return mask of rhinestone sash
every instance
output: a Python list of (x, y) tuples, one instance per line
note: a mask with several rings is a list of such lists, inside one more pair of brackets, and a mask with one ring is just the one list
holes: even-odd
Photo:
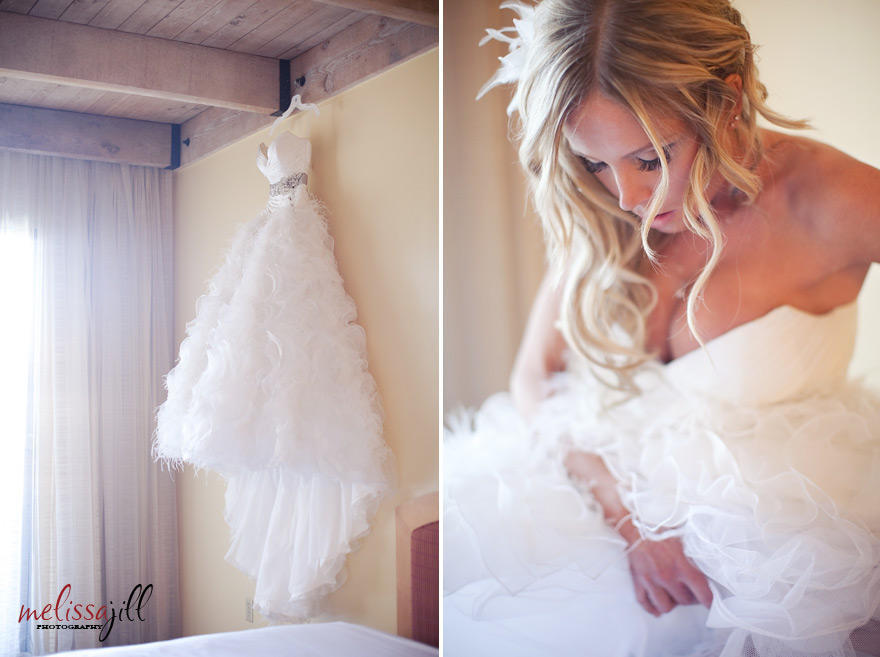
[(302, 172), (285, 178), (274, 184), (270, 184), (269, 191), (270, 196), (279, 196), (292, 194), (295, 189), (301, 185), (307, 184), (308, 178), (306, 173)]

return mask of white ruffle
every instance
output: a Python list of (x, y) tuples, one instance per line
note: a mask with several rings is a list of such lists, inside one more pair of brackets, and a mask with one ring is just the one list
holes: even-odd
[(341, 587), (345, 580), (344, 559), (369, 532), (369, 522), (385, 492), (385, 486), (344, 481), (319, 474), (303, 475), (282, 467), (232, 475), (227, 480), (225, 519), (231, 530), (231, 540), (226, 559), (256, 581), (254, 608), (270, 620), (306, 619), (318, 615), (322, 598)]
[(364, 330), (355, 323), (356, 307), (342, 287), (325, 221), (316, 203), (301, 186), (292, 200), (274, 199), (261, 217), (243, 227), (218, 274), (211, 280), (209, 292), (198, 300), (196, 318), (188, 324), (178, 364), (167, 377), (168, 401), (160, 408), (156, 456), (171, 462), (182, 461), (226, 475), (282, 464), (309, 474), (316, 469), (331, 476), (358, 481), (382, 481), (386, 448), (380, 439), (382, 423), (375, 384), (367, 369)]
[[(520, 420), (507, 394), (493, 396), (474, 417), (451, 428), (444, 445), (445, 511), (444, 565), (447, 618), (472, 637), (505, 624), (523, 640), (529, 626), (536, 628), (529, 638), (555, 654), (577, 654), (571, 646), (599, 640), (606, 632), (647, 637), (668, 630), (686, 647), (670, 652), (671, 641), (622, 642), (621, 655), (700, 654), (707, 644), (724, 657), (833, 656), (855, 655), (847, 637), (879, 614), (880, 593), (880, 399), (857, 384), (839, 384), (839, 372), (828, 369), (827, 379), (802, 382), (801, 394), (788, 401), (749, 404), (718, 394), (722, 386), (706, 386), (713, 394), (699, 394), (700, 380), (692, 378), (704, 356), (695, 354), (669, 368), (658, 367), (641, 378), (645, 393), (625, 403), (603, 409), (599, 387), (580, 371), (557, 376), (552, 384), (556, 393), (544, 402), (531, 426)], [(618, 481), (621, 497), (646, 540), (680, 536), (687, 555), (709, 579), (715, 600), (696, 628), (677, 630), (683, 614), (699, 614), (694, 606), (653, 619), (635, 603), (623, 541), (606, 524), (590, 493), (579, 489), (568, 479), (561, 461), (571, 447), (601, 454)], [(744, 366), (749, 366), (748, 345), (775, 327), (846, 339), (840, 315), (823, 319), (800, 315), (791, 309), (775, 313), (713, 346), (717, 363), (739, 351)], [(802, 370), (798, 362), (774, 374), (779, 385), (789, 386)], [(606, 621), (576, 631), (564, 628), (592, 615)], [(616, 609), (615, 619), (606, 618), (608, 609)], [(770, 395), (775, 386), (760, 381)]]
[[(382, 416), (376, 385), (367, 368), (365, 333), (356, 321), (356, 305), (344, 290), (333, 253), (333, 246), (320, 205), (301, 184), (289, 193), (271, 197), (265, 211), (238, 231), (224, 262), (197, 303), (197, 317), (188, 324), (177, 365), (167, 377), (168, 398), (159, 410), (154, 455), (178, 468), (184, 463), (221, 473), (227, 481), (226, 518), (233, 535), (227, 559), (256, 580), (255, 608), (268, 617), (300, 619), (316, 615), (322, 597), (342, 584), (344, 559), (369, 528), (370, 518), (391, 484), (392, 455), (382, 439)], [(274, 178), (307, 164), (310, 144), (287, 133), (274, 142), (261, 159), (261, 171)]]

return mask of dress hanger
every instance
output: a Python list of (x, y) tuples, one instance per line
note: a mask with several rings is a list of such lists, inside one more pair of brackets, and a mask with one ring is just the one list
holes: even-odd
[[(292, 98), (289, 106), (273, 123), (270, 130), (270, 138), (274, 135), (280, 123), (291, 115), (296, 110), (300, 110), (304, 111), (313, 110), (316, 114), (320, 113), (317, 105), (313, 103), (303, 103), (300, 94), (295, 94)], [(260, 151), (264, 157), (268, 157), (268, 150), (265, 144), (261, 142)]]

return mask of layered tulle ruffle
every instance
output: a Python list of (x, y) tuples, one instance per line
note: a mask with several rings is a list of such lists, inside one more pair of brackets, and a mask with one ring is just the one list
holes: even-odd
[[(602, 616), (608, 608), (618, 609), (617, 621), (598, 624), (598, 631), (641, 632), (647, 637), (659, 627), (679, 626), (682, 609), (655, 620), (635, 604), (623, 540), (603, 522), (601, 511), (588, 491), (569, 480), (561, 461), (571, 448), (600, 454), (617, 480), (621, 497), (646, 541), (679, 536), (689, 557), (708, 578), (715, 598), (696, 629), (672, 631), (696, 652), (670, 651), (670, 641), (647, 640), (620, 655), (700, 654), (707, 641), (722, 656), (855, 655), (848, 639), (852, 631), (869, 623), (880, 607), (880, 433), (880, 400), (866, 389), (837, 380), (812, 381), (797, 398), (762, 405), (700, 392), (693, 375), (704, 355), (696, 354), (672, 368), (647, 370), (641, 378), (643, 395), (608, 407), (601, 388), (581, 371), (558, 375), (553, 382), (554, 393), (542, 406), (531, 424), (522, 422), (506, 394), (491, 397), (477, 414), (454, 423), (444, 444), (446, 499), (444, 562), (447, 611), (477, 636), (481, 622), (498, 625), (518, 616), (553, 617), (558, 629), (570, 613)], [(565, 655), (573, 643), (565, 630), (547, 647)], [(599, 604), (590, 611), (587, 601), (599, 591)], [(797, 376), (796, 365), (776, 378)], [(722, 346), (740, 349), (738, 337)], [(529, 623), (514, 623), (518, 633)]]
[[(167, 377), (168, 399), (159, 411), (154, 455), (178, 468), (184, 463), (221, 473), (227, 481), (226, 516), (232, 535), (227, 559), (256, 580), (254, 608), (272, 619), (301, 619), (315, 615), (323, 598), (343, 583), (345, 557), (369, 530), (369, 521), (392, 481), (391, 455), (382, 438), (382, 416), (375, 383), (367, 368), (365, 334), (356, 320), (356, 306), (344, 290), (333, 253), (333, 245), (320, 206), (302, 184), (271, 198), (264, 212), (239, 230), (220, 270), (214, 275), (182, 342), (179, 363)], [(288, 161), (307, 159), (308, 144), (291, 136), (278, 146)]]

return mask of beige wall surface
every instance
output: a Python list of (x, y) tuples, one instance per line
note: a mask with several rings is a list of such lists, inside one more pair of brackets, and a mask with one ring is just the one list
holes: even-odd
[[(370, 369), (378, 384), (385, 411), (385, 438), (397, 458), (398, 490), (379, 508), (371, 533), (348, 561), (348, 582), (328, 599), (328, 617), (359, 623), (392, 633), (396, 631), (394, 508), (400, 502), (438, 488), (437, 412), (438, 388), (438, 54), (435, 49), (321, 104), (320, 115), (295, 115), (281, 126), (312, 141), (312, 168), (308, 187), (327, 206), (329, 226), (345, 287), (358, 306), (359, 322), (366, 330)], [(269, 186), (255, 164), (259, 142), (269, 140), (267, 130), (232, 145), (202, 161), (175, 172), (175, 336), (179, 343), (210, 275), (217, 269), (236, 229), (258, 214), (266, 202)], [(184, 635), (254, 628), (245, 619), (246, 599), (253, 596), (253, 582), (223, 559), (230, 536), (223, 518), (225, 484), (213, 473), (195, 478), (190, 468), (177, 475), (179, 508), (181, 592)], [(257, 614), (255, 625), (267, 624)]]
[(509, 372), (532, 300), (543, 273), (543, 240), (537, 217), (529, 211), (523, 178), (515, 149), (507, 138), (506, 106), (511, 96), (507, 89), (494, 89), (477, 102), (475, 96), (497, 67), (497, 57), (504, 54), (508, 48), (494, 41), (482, 47), (477, 46), (487, 27), (509, 25), (513, 12), (500, 10), (497, 3), (484, 0), (444, 0), (444, 216), (443, 220), (444, 266), (444, 409), (448, 411), (460, 405), (476, 405), (490, 393), (507, 388)]
[[(880, 61), (880, 41), (877, 37), (880, 20), (880, 1), (869, 0), (734, 0), (734, 4), (741, 11), (754, 43), (759, 44), (757, 61), (762, 80), (768, 89), (770, 106), (789, 116), (808, 119), (814, 129), (805, 133), (809, 137), (828, 143), (854, 157), (880, 169), (880, 123), (877, 119), (877, 109), (880, 105), (880, 75), (876, 72)], [(850, 372), (856, 376), (863, 376), (875, 387), (880, 389), (880, 345), (876, 338), (880, 333), (880, 265), (874, 264), (860, 295), (859, 312), (859, 336)]]
[[(485, 27), (511, 26), (514, 11), (499, 11), (495, 0), (445, 0), (444, 13), (444, 408), (478, 404), (489, 394), (505, 388), (529, 306), (541, 275), (541, 238), (533, 217), (524, 210), (525, 191), (522, 176), (517, 169), (515, 149), (506, 142), (507, 121), (504, 109), (511, 95), (508, 89), (494, 89), (478, 102), (473, 97), (497, 67), (497, 57), (507, 52), (506, 45), (494, 43), (478, 48)], [(880, 126), (875, 115), (880, 103), (880, 43), (875, 34), (880, 21), (880, 2), (873, 0), (734, 0), (760, 49), (758, 62), (772, 108), (792, 116), (809, 118), (816, 129), (803, 133), (880, 168)], [(880, 346), (874, 336), (880, 335), (880, 267), (875, 265), (861, 294), (859, 338), (851, 372), (866, 376), (880, 388)]]

